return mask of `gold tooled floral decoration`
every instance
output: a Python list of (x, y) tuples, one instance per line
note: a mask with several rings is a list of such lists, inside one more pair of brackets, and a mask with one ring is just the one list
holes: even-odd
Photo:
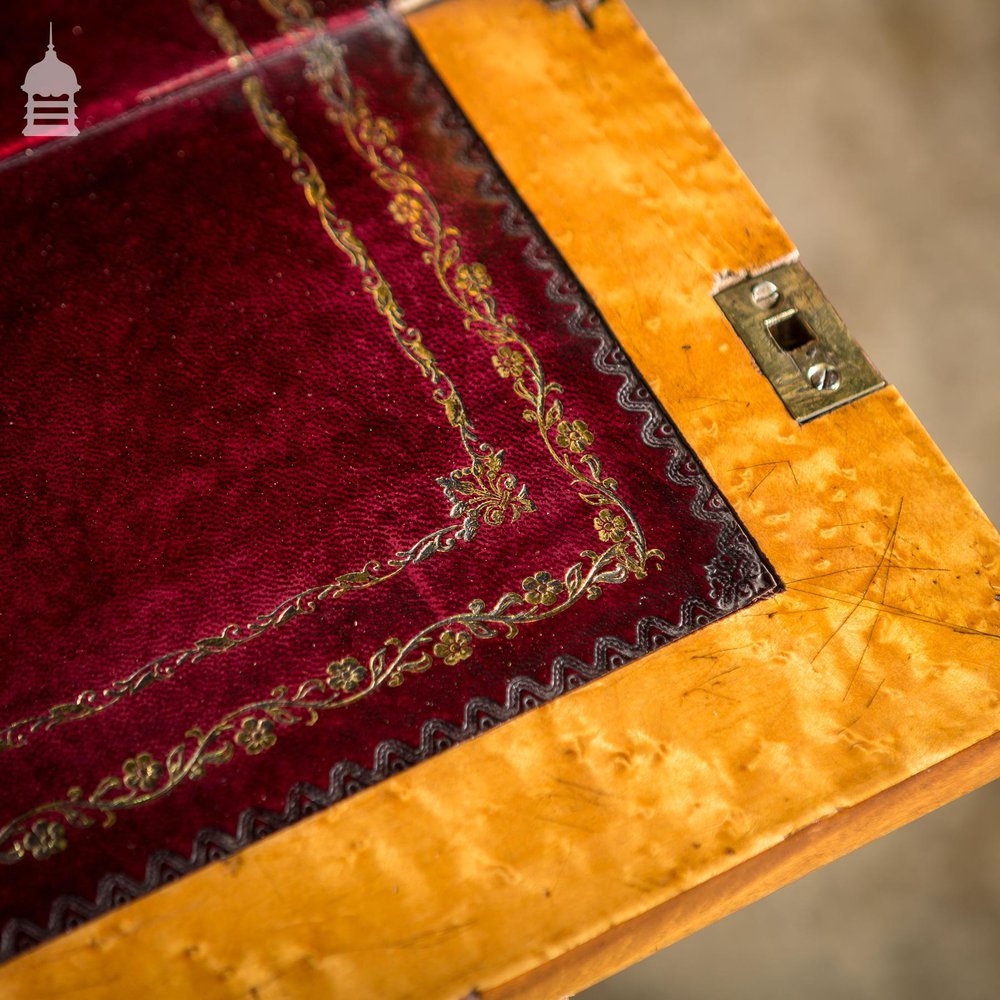
[[(362, 283), (404, 354), (414, 361), (434, 388), (433, 399), (443, 406), (448, 423), (457, 429), (470, 463), (437, 480), (461, 522), (440, 527), (387, 560), (368, 560), (361, 569), (343, 573), (332, 582), (316, 586), (288, 598), (271, 611), (258, 615), (246, 625), (229, 624), (220, 633), (196, 639), (190, 646), (158, 656), (129, 674), (96, 690), (88, 689), (33, 716), (24, 717), (0, 727), (0, 752), (26, 745), (35, 733), (94, 716), (157, 681), (172, 678), (180, 667), (197, 662), (207, 656), (226, 652), (316, 609), (318, 603), (341, 596), (349, 590), (366, 589), (391, 579), (412, 564), (452, 550), (456, 542), (472, 541), (481, 522), (495, 527), (536, 510), (525, 486), (509, 471), (501, 473), (505, 452), (478, 440), (456, 387), (424, 344), (420, 331), (406, 325), (393, 291), (347, 220), (339, 216), (313, 160), (303, 151), (281, 113), (274, 108), (257, 76), (244, 79), (243, 92), (262, 130), (294, 167), (293, 178), (303, 189), (307, 202), (316, 210), (325, 233), (362, 274)], [(252, 55), (218, 5), (192, 0), (194, 13), (232, 59), (249, 60)], [(369, 116), (359, 126), (359, 135), (372, 146), (392, 156), (389, 146), (398, 134), (389, 120)], [(416, 220), (422, 209), (418, 198), (401, 192), (389, 207), (399, 222)], [(489, 281), (479, 264), (469, 271), (467, 286)], [(311, 7), (298, 5), (301, 16), (310, 16)]]
[[(571, 476), (584, 502), (600, 508), (592, 523), (599, 540), (612, 543), (601, 552), (585, 549), (559, 579), (542, 570), (523, 579), (521, 591), (505, 591), (492, 605), (478, 598), (405, 640), (391, 637), (363, 663), (352, 656), (333, 662), (323, 676), (308, 679), (295, 688), (279, 686), (265, 699), (238, 707), (208, 730), (192, 729), (165, 757), (156, 787), (139, 788), (140, 754), (131, 760), (137, 765), (98, 783), (89, 795), (74, 787), (66, 795), (20, 814), (0, 829), (0, 861), (13, 862), (26, 856), (45, 857), (65, 848), (65, 825), (89, 827), (100, 817), (109, 826), (118, 812), (165, 796), (177, 785), (231, 759), (236, 745), (253, 754), (267, 751), (277, 744), (279, 727), (315, 724), (321, 711), (346, 707), (384, 685), (397, 686), (406, 674), (426, 671), (436, 659), (453, 666), (471, 657), (475, 642), (516, 636), (521, 628), (555, 617), (582, 598), (598, 599), (604, 587), (647, 575), (649, 561), (663, 559), (663, 552), (648, 547), (633, 512), (617, 492), (617, 481), (604, 475), (599, 458), (589, 449), (596, 439), (584, 421), (564, 415), (559, 384), (547, 382), (536, 353), (517, 331), (513, 316), (497, 314), (488, 274), (481, 264), (461, 271), (458, 231), (442, 224), (437, 207), (395, 143), (398, 132), (386, 120), (373, 116), (345, 73), (340, 48), (323, 34), (312, 50), (308, 71), (357, 150), (372, 166), (375, 180), (395, 193), (408, 192), (422, 204), (421, 219), (409, 224), (413, 240), (428, 247), (423, 259), (432, 266), (447, 297), (465, 312), (465, 324), (496, 348), (493, 365), (499, 377), (510, 379), (515, 393), (529, 405), (523, 417), (536, 425), (554, 462)], [(296, 166), (296, 181), (304, 186), (311, 205), (325, 189), (314, 167), (296, 147), (286, 148), (293, 139), (255, 76), (244, 80), (244, 90), (262, 129)], [(464, 489), (462, 479), (479, 478), (487, 491), (503, 479), (498, 469), (481, 458), (449, 483), (456, 504), (469, 502), (486, 520), (489, 504), (476, 504), (473, 490)], [(311, 15), (306, 0), (261, 0), (265, 7), (301, 21)], [(218, 7), (191, 0), (196, 8), (211, 14), (201, 19), (216, 36), (231, 29)], [(311, 186), (302, 180), (316, 173)], [(325, 229), (330, 218), (320, 213)]]
[(433, 655), (442, 660), (448, 665), (454, 665), (471, 656), (471, 641), (468, 634), (461, 631), (446, 630), (441, 633), (438, 641), (432, 648)]

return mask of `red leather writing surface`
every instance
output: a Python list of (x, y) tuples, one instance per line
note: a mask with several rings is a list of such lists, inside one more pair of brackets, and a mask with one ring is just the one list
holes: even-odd
[[(7, 207), (0, 354), (0, 511), (7, 568), (0, 585), (0, 765), (3, 775), (0, 905), (7, 953), (182, 873), (775, 590), (778, 581), (427, 66), (402, 24), (379, 10), (314, 21), (303, 3), (195, 6), (191, 22), (229, 59), (130, 114), (0, 164)], [(139, 71), (131, 48), (122, 74)]]

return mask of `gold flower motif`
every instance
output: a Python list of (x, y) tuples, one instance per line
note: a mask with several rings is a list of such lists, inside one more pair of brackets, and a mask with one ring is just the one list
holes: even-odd
[(163, 766), (148, 753), (140, 753), (133, 759), (126, 760), (123, 765), (124, 783), (125, 787), (144, 792), (152, 790), (158, 783), (164, 772)]
[(466, 291), (470, 298), (477, 299), (492, 285), (492, 280), (485, 266), (480, 263), (470, 264), (461, 264), (456, 268), (454, 283), (456, 288)]
[(39, 820), (33, 824), (30, 830), (23, 839), (23, 846), (36, 859), (40, 860), (45, 859), (61, 852), (66, 848), (66, 833), (65, 828), (61, 823)]
[(470, 638), (466, 633), (447, 630), (441, 633), (439, 640), (433, 647), (432, 651), (434, 656), (441, 659), (448, 665), (454, 665), (470, 657), (472, 652)]
[(362, 142), (373, 146), (379, 149), (396, 140), (397, 136), (396, 130), (390, 122), (384, 118), (378, 117), (366, 117), (361, 122), (358, 133)]
[(556, 603), (558, 596), (564, 589), (563, 583), (553, 577), (547, 572), (541, 571), (523, 580), (522, 585), (526, 602), (533, 605), (551, 606)]
[(255, 755), (270, 748), (277, 742), (277, 738), (273, 731), (274, 727), (270, 720), (248, 717), (242, 721), (240, 730), (235, 737), (235, 742), (242, 747), (249, 755)]
[(331, 689), (348, 693), (352, 692), (360, 686), (366, 675), (366, 670), (355, 657), (348, 657), (341, 660), (333, 661), (327, 666), (328, 682)]
[(622, 516), (614, 514), (613, 510), (605, 509), (600, 511), (594, 520), (594, 525), (601, 540), (616, 543), (624, 540), (627, 529), (627, 522)]
[(389, 212), (397, 223), (404, 224), (419, 222), (422, 211), (422, 204), (415, 196), (401, 192), (395, 195), (389, 206)]
[(500, 346), (492, 359), (492, 363), (498, 375), (502, 378), (518, 378), (523, 374), (525, 365), (524, 356), (519, 352), (507, 346)]
[(594, 437), (583, 420), (577, 419), (572, 421), (560, 421), (557, 427), (556, 443), (560, 447), (578, 454), (583, 453), (588, 446), (593, 443)]

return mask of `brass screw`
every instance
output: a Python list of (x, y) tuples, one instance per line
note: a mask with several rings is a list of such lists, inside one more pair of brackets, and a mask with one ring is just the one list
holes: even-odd
[(780, 293), (776, 285), (771, 281), (763, 281), (753, 286), (751, 290), (751, 298), (753, 302), (759, 309), (764, 310), (769, 309), (777, 303), (780, 297)]
[(834, 391), (841, 385), (841, 378), (839, 370), (834, 366), (826, 362), (820, 362), (808, 368), (807, 377), (811, 385), (819, 391)]

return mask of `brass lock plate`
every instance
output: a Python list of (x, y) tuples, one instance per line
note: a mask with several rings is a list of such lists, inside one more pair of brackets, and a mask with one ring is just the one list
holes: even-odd
[(801, 424), (881, 388), (886, 383), (850, 336), (844, 324), (805, 267), (795, 260), (740, 281), (717, 292), (714, 298), (793, 417)]

